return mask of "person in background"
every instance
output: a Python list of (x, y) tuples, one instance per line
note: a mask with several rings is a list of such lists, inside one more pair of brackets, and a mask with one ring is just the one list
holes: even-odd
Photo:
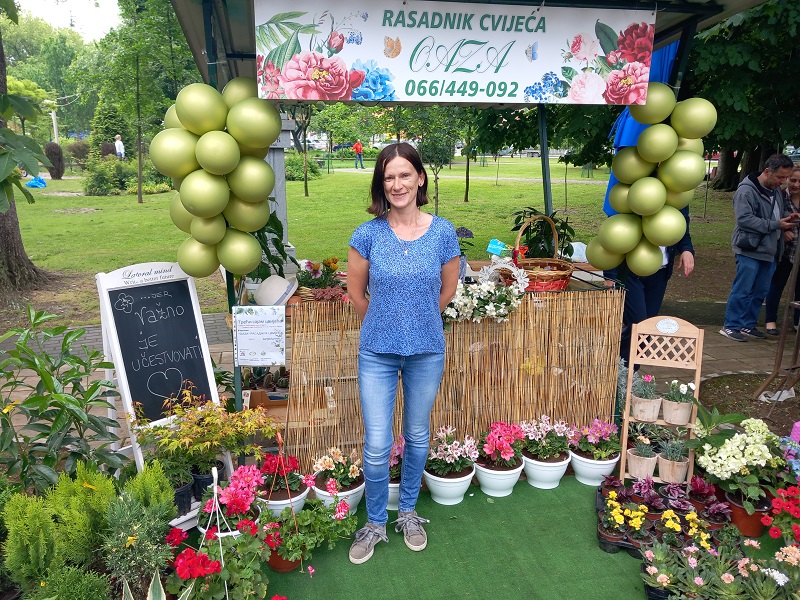
[(114, 142), (116, 155), (119, 160), (124, 160), (125, 156), (125, 149), (121, 137), (118, 133), (115, 137), (115, 144)]
[[(768, 335), (779, 335), (777, 324), (778, 308), (784, 288), (790, 276), (800, 233), (800, 224), (796, 224), (790, 229), (784, 231), (783, 236), (785, 248), (782, 256), (775, 269), (765, 303), (765, 330)], [(788, 179), (787, 189), (783, 191), (783, 217), (794, 213), (800, 213), (800, 164), (795, 164)], [(800, 277), (796, 278), (793, 300), (800, 298)], [(800, 311), (794, 310), (793, 323), (796, 329), (800, 316)]]
[(363, 156), (363, 146), (360, 140), (357, 140), (353, 146), (353, 150), (355, 153), (355, 168), (359, 168), (359, 163), (361, 169), (364, 169)]
[(366, 484), (367, 524), (355, 534), (349, 553), (351, 563), (360, 564), (370, 559), (378, 541), (389, 541), (386, 534), (389, 474), (389, 456), (393, 439), (392, 425), (399, 374), (402, 380), (404, 402), (401, 433), (405, 437), (396, 532), (403, 532), (405, 544), (413, 551), (421, 551), (427, 546), (427, 535), (422, 525), (428, 521), (418, 516), (415, 509), (430, 443), (430, 414), (443, 375), (445, 344), (441, 314), (456, 293), (460, 251), (455, 229), (449, 221), (422, 211), (420, 207), (427, 204), (427, 174), (417, 151), (409, 143), (387, 145), (378, 155), (371, 185), (371, 204), (367, 211), (376, 217), (359, 226), (351, 236), (348, 258), (348, 292), (355, 311), (362, 320), (358, 364), (359, 391), (365, 435), (363, 457), (363, 468)]
[(733, 196), (733, 204), (736, 220), (731, 243), (736, 262), (736, 272), (726, 306), (724, 325), (719, 334), (738, 342), (746, 342), (748, 338), (762, 339), (767, 336), (756, 327), (761, 306), (768, 292), (777, 261), (781, 258), (783, 251), (783, 232), (795, 228), (793, 221), (800, 217), (796, 212), (783, 217), (783, 212), (780, 187), (785, 183), (793, 169), (793, 162), (784, 154), (775, 154), (768, 158), (761, 173), (752, 173), (743, 179)]

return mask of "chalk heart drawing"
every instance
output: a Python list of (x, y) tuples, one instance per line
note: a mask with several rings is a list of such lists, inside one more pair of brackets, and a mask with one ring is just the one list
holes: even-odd
[(182, 372), (176, 368), (169, 368), (164, 371), (154, 372), (148, 377), (147, 386), (148, 391), (155, 396), (162, 397), (166, 399), (177, 395), (182, 388), (183, 378)]

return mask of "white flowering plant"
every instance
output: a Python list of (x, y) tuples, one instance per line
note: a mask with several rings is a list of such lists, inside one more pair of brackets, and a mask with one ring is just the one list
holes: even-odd
[(690, 403), (694, 400), (695, 384), (690, 382), (689, 384), (679, 382), (678, 380), (672, 380), (669, 385), (664, 397), (671, 401), (681, 403)]
[[(444, 323), (468, 321), (479, 322), (487, 318), (499, 323), (508, 321), (509, 315), (521, 304), (522, 298), (529, 281), (525, 271), (514, 266), (509, 259), (498, 259), (494, 257), (492, 265), (483, 267), (478, 275), (476, 283), (468, 284), (459, 281), (454, 298), (443, 311)], [(505, 281), (502, 277), (505, 272)]]
[(711, 479), (726, 491), (738, 497), (750, 515), (755, 511), (755, 503), (764, 499), (763, 479), (768, 478), (768, 474), (786, 465), (784, 459), (773, 450), (779, 449), (779, 438), (769, 430), (763, 420), (750, 418), (740, 422), (742, 429), (718, 444), (713, 443), (709, 436), (710, 432), (701, 425), (695, 427), (696, 438), (696, 463), (704, 469)]
[(462, 441), (455, 437), (456, 428), (450, 425), (441, 427), (435, 432), (432, 446), (431, 446), (425, 468), (429, 472), (439, 476), (444, 477), (452, 473), (458, 473), (472, 466), (477, 459), (479, 454), (478, 446), (476, 440), (467, 434)]

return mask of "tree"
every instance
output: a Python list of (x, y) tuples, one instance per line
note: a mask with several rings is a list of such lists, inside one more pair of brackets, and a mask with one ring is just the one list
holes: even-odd
[(323, 131), (327, 134), (329, 147), (331, 152), (335, 141), (346, 140), (354, 140), (359, 137), (358, 126), (358, 119), (357, 114), (352, 107), (341, 103), (334, 103), (336, 104), (326, 105), (312, 117), (312, 128), (317, 131)]
[[(49, 163), (36, 144), (23, 136), (18, 136), (6, 128), (6, 120), (13, 111), (11, 101), (8, 95), (6, 63), (1, 32), (0, 34), (0, 92), (3, 108), (0, 118), (0, 182), (4, 193), (0, 193), (0, 292), (25, 290), (46, 280), (46, 273), (34, 265), (24, 250), (14, 199), (14, 187), (18, 188), (29, 201), (33, 201), (32, 195), (21, 184), (19, 172), (16, 168), (17, 161), (21, 162), (34, 173), (38, 173), (38, 160)], [(0, 0), (0, 12), (5, 14), (11, 22), (16, 23), (18, 18), (14, 0)], [(12, 99), (19, 105), (30, 104), (21, 99)]]
[(429, 167), (434, 179), (434, 214), (438, 215), (439, 195), (439, 174), (443, 167), (452, 161), (455, 143), (459, 134), (459, 108), (454, 106), (431, 106), (427, 107), (412, 107), (409, 112), (417, 123), (424, 124), (425, 128), (417, 147), (420, 157)]
[[(9, 94), (21, 97), (36, 105), (41, 106), (42, 102), (49, 98), (49, 94), (34, 82), (26, 79), (19, 80), (14, 77), (9, 75), (7, 78), (7, 89)], [(22, 114), (17, 114), (16, 116), (20, 122), (23, 136), (26, 132), (25, 129), (26, 117)]]
[(304, 103), (283, 107), (285, 110), (295, 122), (296, 126), (292, 133), (293, 140), (298, 153), (302, 153), (303, 159), (304, 185), (304, 193), (305, 197), (309, 197), (308, 179), (308, 160), (307, 131), (316, 108), (314, 104)]

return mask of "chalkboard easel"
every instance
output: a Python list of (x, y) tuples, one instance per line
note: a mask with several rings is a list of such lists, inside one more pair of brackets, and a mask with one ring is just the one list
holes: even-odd
[[(107, 359), (114, 363), (116, 378), (127, 422), (132, 423), (140, 412), (152, 424), (166, 424), (168, 417), (162, 410), (164, 400), (177, 397), (187, 385), (194, 385), (193, 393), (219, 403), (213, 368), (193, 278), (182, 271), (177, 263), (155, 262), (128, 266), (109, 273), (98, 273), (96, 277), (100, 301), (104, 349)], [(143, 467), (143, 457), (131, 427), (131, 444), (133, 457), (139, 470)]]

